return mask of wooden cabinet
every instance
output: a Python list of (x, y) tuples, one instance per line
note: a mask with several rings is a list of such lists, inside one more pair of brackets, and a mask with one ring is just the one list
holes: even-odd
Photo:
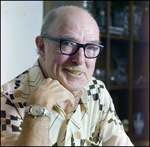
[[(44, 1), (44, 15), (52, 9), (57, 7), (61, 5), (77, 5), (82, 7), (84, 2), (93, 7), (92, 12), (98, 23), (101, 31), (101, 35), (100, 33), (102, 44), (104, 45), (104, 49), (101, 54), (97, 60), (96, 68), (95, 72), (100, 70), (102, 76), (98, 76), (105, 84), (111, 95), (113, 99), (119, 118), (123, 121), (126, 119), (129, 121), (127, 133), (135, 145), (149, 145), (149, 1)], [(145, 121), (144, 122), (142, 133), (138, 134), (135, 130), (135, 124), (134, 122), (141, 119)], [(139, 111), (142, 116), (135, 116)], [(90, 8), (91, 12), (91, 6), (86, 8)]]

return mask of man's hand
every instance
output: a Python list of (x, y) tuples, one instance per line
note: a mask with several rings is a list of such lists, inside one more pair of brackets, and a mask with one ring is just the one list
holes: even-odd
[[(38, 86), (31, 92), (27, 105), (40, 104), (43, 108), (44, 106), (47, 110), (51, 111), (51, 110), (53, 106), (61, 103), (66, 101), (70, 102), (73, 107), (75, 99), (72, 93), (62, 86), (57, 80), (53, 80), (49, 78), (47, 79), (46, 79)], [(49, 123), (50, 119), (47, 117), (40, 117), (36, 118), (36, 119), (27, 114), (26, 113), (24, 120), (21, 133), (16, 144), (16, 146), (31, 146), (36, 145), (48, 146), (49, 144)], [(44, 135), (43, 133), (44, 131)]]
[(28, 105), (37, 104), (39, 104), (44, 107), (48, 110), (51, 111), (51, 110), (53, 106), (61, 103), (62, 102), (69, 101), (72, 106), (74, 106), (74, 104), (75, 100), (73, 94), (60, 84), (59, 81), (55, 80), (50, 79), (52, 78), (48, 78), (46, 79), (38, 86), (33, 90), (29, 98)]

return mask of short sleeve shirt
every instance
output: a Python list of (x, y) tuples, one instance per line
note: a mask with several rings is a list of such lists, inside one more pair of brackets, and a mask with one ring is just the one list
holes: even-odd
[[(51, 118), (49, 126), (49, 134), (50, 146), (54, 145), (59, 146), (104, 146), (110, 145), (113, 146), (134, 146), (125, 132), (122, 124), (116, 113), (112, 99), (103, 82), (92, 77), (89, 83), (82, 89), (83, 93), (76, 109), (71, 111), (66, 115), (62, 108), (58, 105), (54, 106), (51, 112)], [(22, 128), (22, 124), (24, 120), (25, 108), (31, 91), (43, 81), (44, 77), (38, 62), (38, 59), (33, 66), (29, 69), (25, 71), (9, 82), (1, 86), (1, 145), (7, 145), (11, 146), (15, 144), (21, 132)]]

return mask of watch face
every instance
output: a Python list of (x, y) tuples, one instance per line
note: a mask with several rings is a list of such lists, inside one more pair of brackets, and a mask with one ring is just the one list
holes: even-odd
[(30, 113), (34, 116), (38, 116), (42, 115), (42, 108), (38, 105), (33, 105), (30, 111), (32, 112)]

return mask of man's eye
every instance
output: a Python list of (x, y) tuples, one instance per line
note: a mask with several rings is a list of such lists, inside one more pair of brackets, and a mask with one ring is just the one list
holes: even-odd
[(71, 42), (64, 42), (63, 45), (68, 46), (73, 46), (75, 44)]
[(65, 43), (64, 41), (62, 45), (65, 47), (69, 47), (73, 49), (76, 49), (77, 48), (77, 44), (73, 42), (71, 42), (65, 41)]
[(64, 42), (63, 45), (69, 46), (72, 45), (68, 42)]
[(94, 47), (87, 47), (87, 49), (92, 50), (94, 50)]
[(99, 49), (99, 47), (97, 46), (88, 46), (87, 49), (89, 50), (93, 50), (94, 51)]

